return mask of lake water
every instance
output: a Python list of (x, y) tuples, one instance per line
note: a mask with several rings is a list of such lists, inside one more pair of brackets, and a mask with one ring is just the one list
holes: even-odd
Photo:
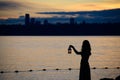
[[(114, 78), (119, 75), (120, 75), (120, 69), (115, 69), (116, 67), (120, 67), (120, 36), (0, 36), (0, 71), (10, 71), (10, 72), (2, 74), (0, 74), (0, 80), (78, 80), (79, 72), (79, 70), (75, 70), (76, 69), (79, 69), (81, 56), (77, 55), (73, 52), (71, 53), (73, 54), (68, 54), (68, 52), (67, 50), (69, 45), (71, 44), (75, 46), (78, 50), (79, 52), (81, 49), (81, 47), (83, 40), (89, 40), (92, 48), (92, 54), (90, 57), (89, 61), (91, 68), (94, 67), (98, 68), (96, 69), (91, 69), (91, 72), (92, 80), (98, 80), (101, 78), (106, 78), (104, 77), (110, 78)], [(24, 72), (14, 73), (15, 70), (22, 71), (26, 71)], [(75, 69), (70, 71), (68, 70), (63, 70), (69, 68), (72, 68)], [(31, 69), (35, 71), (30, 72), (26, 72)], [(47, 69), (47, 71), (40, 71), (38, 70), (43, 70), (41, 69)], [(101, 69), (105, 67), (111, 68), (109, 69)], [(62, 70), (53, 70), (57, 68), (62, 69)]]

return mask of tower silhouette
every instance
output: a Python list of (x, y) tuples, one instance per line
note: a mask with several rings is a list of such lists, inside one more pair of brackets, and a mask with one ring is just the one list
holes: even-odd
[(30, 23), (30, 15), (29, 14), (25, 14), (25, 24), (27, 27)]

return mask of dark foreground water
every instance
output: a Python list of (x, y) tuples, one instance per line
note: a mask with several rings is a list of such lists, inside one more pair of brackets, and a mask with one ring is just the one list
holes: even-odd
[[(81, 49), (82, 41), (87, 39), (88, 40), (90, 41), (92, 49), (92, 54), (89, 61), (91, 68), (95, 67), (98, 69), (91, 69), (91, 72), (92, 80), (98, 80), (101, 78), (107, 77), (108, 78), (114, 78), (119, 75), (120, 75), (120, 69), (115, 69), (115, 68), (120, 66), (120, 37), (118, 36), (71, 36), (24, 36), (1, 36), (0, 39), (0, 71), (3, 71), (7, 73), (1, 74), (0, 75), (0, 80), (78, 80), (79, 72), (78, 68), (79, 70), (81, 56), (77, 55), (72, 52), (72, 54), (68, 54), (67, 51), (67, 49), (70, 44), (75, 45), (76, 48), (80, 51)], [(65, 70), (63, 69), (73, 68), (75, 70), (68, 71), (70, 70)], [(15, 70), (22, 71), (24, 72), (14, 73)], [(39, 71), (43, 69), (47, 69), (47, 71)], [(30, 70), (30, 69), (35, 70), (31, 72), (27, 71)], [(111, 69), (104, 69), (102, 68), (107, 67)], [(61, 69), (63, 70), (54, 70), (57, 68)]]

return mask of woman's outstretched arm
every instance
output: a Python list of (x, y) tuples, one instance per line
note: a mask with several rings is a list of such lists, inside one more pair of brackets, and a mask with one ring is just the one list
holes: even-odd
[(82, 53), (80, 52), (78, 52), (73, 45), (70, 45), (70, 49), (71, 47), (77, 55), (78, 53), (78, 55)]

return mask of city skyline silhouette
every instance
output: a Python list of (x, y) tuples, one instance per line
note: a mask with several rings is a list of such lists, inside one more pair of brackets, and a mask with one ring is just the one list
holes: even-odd
[(83, 23), (81, 22), (86, 21), (88, 23), (120, 23), (120, 15), (119, 17), (120, 12), (120, 8), (117, 8), (115, 9), (102, 10), (98, 11), (83, 11), (67, 12), (37, 12), (34, 14), (41, 15), (47, 15), (45, 16), (49, 15), (53, 15), (50, 17), (43, 17), (37, 16), (39, 17), (34, 17), (34, 15), (30, 13), (26, 13), (26, 11), (23, 15), (19, 15), (19, 17), (17, 18), (13, 18), (15, 17), (11, 18), (3, 19), (1, 17), (0, 21), (0, 25), (4, 24), (8, 25), (19, 24), (24, 25), (25, 14), (29, 14), (31, 18), (33, 21), (33, 22), (35, 21), (39, 21), (38, 23), (44, 24), (44, 20), (46, 19), (47, 20), (52, 24), (61, 23), (69, 23), (69, 19), (72, 18), (74, 18), (77, 24), (78, 23)]
[[(74, 35), (78, 36), (83, 35), (94, 35), (92, 36), (101, 35), (120, 35), (119, 27), (120, 25), (120, 19), (119, 17), (120, 9), (113, 9), (111, 10), (94, 11), (76, 12), (52, 12), (36, 13), (39, 14), (53, 14), (70, 15), (74, 15), (79, 14), (79, 16), (80, 16), (81, 13), (83, 16), (87, 15), (87, 19), (86, 17), (81, 19), (81, 17), (78, 17), (71, 16), (67, 17), (61, 16), (61, 18), (56, 17), (48, 18), (40, 18), (32, 17), (30, 13), (25, 13), (24, 16), (21, 16), (19, 17), (23, 19), (19, 21), (22, 21), (22, 24), (20, 24), (21, 22), (16, 24), (9, 24), (5, 23), (5, 25), (3, 20), (3, 24), (0, 24), (0, 35), (35, 35), (33, 36), (41, 35), (46, 36), (44, 35), (53, 36), (70, 36)], [(9, 21), (9, 19), (5, 21), (16, 23), (17, 22), (14, 20), (18, 20), (19, 19), (12, 20), (11, 18)], [(94, 16), (94, 18), (90, 18), (93, 16)], [(88, 22), (90, 21), (94, 21), (92, 22)], [(95, 21), (99, 21), (98, 22), (94, 22)], [(51, 22), (53, 21), (54, 23)], [(0, 22), (2, 22), (1, 20)], [(104, 16), (101, 16), (102, 15)], [(64, 21), (61, 21), (62, 20)], [(104, 22), (105, 21), (107, 22)]]

